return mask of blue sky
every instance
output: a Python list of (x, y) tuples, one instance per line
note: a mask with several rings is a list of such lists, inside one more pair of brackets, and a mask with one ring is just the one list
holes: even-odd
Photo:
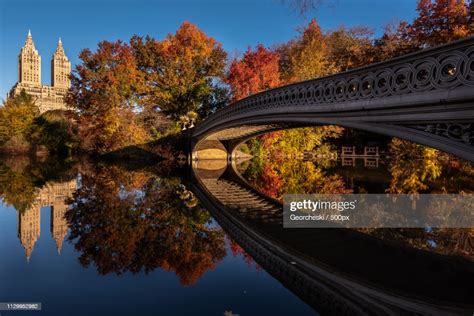
[(82, 48), (95, 49), (97, 42), (104, 40), (129, 39), (133, 34), (148, 35), (161, 39), (169, 33), (173, 33), (183, 21), (187, 20), (198, 25), (202, 30), (222, 43), (224, 48), (233, 56), (246, 50), (247, 46), (253, 46), (259, 43), (269, 46), (287, 41), (296, 35), (299, 27), (308, 23), (311, 18), (315, 17), (324, 30), (332, 29), (342, 25), (348, 26), (365, 25), (372, 27), (378, 35), (387, 23), (402, 19), (411, 21), (416, 14), (416, 0), (328, 0), (316, 10), (311, 11), (302, 16), (282, 0), (152, 0), (0, 0), (0, 100), (5, 98), (7, 92), (17, 80), (17, 56), (24, 43), (28, 30), (31, 30), (36, 47), (42, 57), (42, 80), (44, 84), (50, 84), (50, 61), (59, 37), (61, 36), (66, 53), (74, 65), (78, 62), (78, 54)]

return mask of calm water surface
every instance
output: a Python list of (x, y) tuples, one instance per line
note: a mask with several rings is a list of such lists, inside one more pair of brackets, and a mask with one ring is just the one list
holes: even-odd
[[(227, 314), (254, 315), (268, 314), (285, 315), (295, 312), (304, 315), (314, 315), (313, 310), (259, 267), (215, 222), (206, 210), (202, 209), (194, 198), (185, 196), (179, 178), (155, 173), (161, 166), (154, 166), (147, 170), (131, 171), (122, 166), (94, 165), (83, 162), (62, 167), (55, 161), (35, 162), (16, 157), (4, 159), (1, 164), (2, 194), (3, 198), (0, 210), (0, 302), (41, 302), (43, 311), (29, 314), (62, 315), (221, 315)], [(1, 313), (6, 315), (19, 312)]]
[[(64, 162), (49, 158), (35, 161), (20, 157), (3, 157), (0, 162), (0, 192), (2, 199), (0, 210), (0, 302), (42, 302), (43, 312), (26, 312), (20, 315), (224, 315), (316, 315), (320, 308), (292, 292), (263, 268), (220, 226), (194, 194), (188, 190), (189, 182), (186, 167), (176, 169), (164, 164), (145, 166), (89, 162), (79, 158)], [(459, 192), (474, 192), (473, 165), (448, 156), (431, 155), (426, 152), (414, 152), (412, 156), (397, 156), (396, 148), (381, 143), (361, 146), (341, 157), (343, 144), (333, 144), (332, 149), (338, 155), (309, 153), (297, 159), (255, 157), (238, 165), (235, 169), (241, 178), (258, 192), (277, 201), (286, 193), (360, 193)], [(459, 259), (472, 268), (473, 251), (472, 230), (421, 230), (366, 230), (361, 233), (408, 247)], [(225, 167), (205, 167), (213, 172), (222, 169), (215, 177), (223, 177)], [(377, 156), (361, 157), (364, 150), (372, 155), (374, 150), (365, 147), (377, 147)]]

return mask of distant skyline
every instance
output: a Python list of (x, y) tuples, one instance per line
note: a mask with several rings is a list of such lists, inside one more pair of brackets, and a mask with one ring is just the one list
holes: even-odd
[(94, 51), (99, 41), (106, 40), (114, 41), (120, 39), (127, 41), (134, 34), (152, 36), (161, 40), (169, 33), (174, 33), (183, 21), (194, 23), (208, 35), (221, 42), (225, 50), (232, 56), (243, 53), (249, 46), (253, 47), (259, 43), (268, 46), (285, 42), (297, 35), (297, 29), (315, 18), (324, 31), (336, 28), (341, 25), (349, 27), (363, 25), (373, 28), (377, 35), (381, 35), (384, 25), (399, 20), (412, 20), (416, 14), (416, 0), (327, 0), (318, 9), (309, 11), (303, 17), (289, 5), (289, 1), (273, 0), (225, 0), (177, 0), (173, 1), (131, 0), (41, 0), (0, 0), (0, 100), (5, 99), (7, 93), (17, 80), (17, 60), (20, 49), (24, 44), (28, 30), (31, 30), (35, 45), (42, 58), (42, 83), (50, 85), (50, 61), (60, 36), (66, 52), (74, 67), (79, 61), (78, 55), (81, 49), (88, 48)]

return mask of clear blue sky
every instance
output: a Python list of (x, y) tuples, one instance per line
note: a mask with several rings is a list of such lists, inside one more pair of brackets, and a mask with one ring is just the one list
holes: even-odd
[(31, 30), (36, 47), (42, 57), (42, 80), (44, 84), (50, 84), (50, 60), (60, 36), (67, 54), (74, 66), (78, 61), (78, 54), (82, 48), (95, 49), (97, 42), (104, 40), (129, 39), (133, 34), (148, 35), (161, 39), (168, 33), (173, 33), (183, 21), (187, 20), (198, 25), (202, 30), (222, 43), (224, 48), (233, 56), (237, 53), (242, 53), (248, 47), (260, 43), (269, 46), (287, 41), (297, 34), (297, 29), (314, 17), (325, 31), (343, 25), (347, 26), (366, 25), (372, 27), (379, 34), (386, 23), (401, 19), (410, 20), (415, 16), (416, 0), (328, 0), (316, 10), (309, 12), (302, 16), (281, 0), (169, 0), (163, 1), (151, 0), (0, 0), (0, 100), (5, 98), (7, 92), (17, 80), (17, 56), (24, 43), (28, 30)]

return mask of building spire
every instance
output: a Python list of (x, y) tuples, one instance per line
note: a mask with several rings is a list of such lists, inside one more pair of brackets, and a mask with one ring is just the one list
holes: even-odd
[(25, 47), (28, 46), (28, 47), (32, 47), (34, 51), (35, 48), (34, 43), (32, 37), (31, 30), (28, 30), (27, 38), (25, 43)]
[(55, 52), (55, 56), (56, 54), (65, 55), (64, 49), (63, 47), (61, 38), (59, 36), (57, 47)]
[[(63, 247), (63, 241), (67, 233), (67, 229), (63, 232), (57, 232), (59, 233), (55, 236), (52, 237), (56, 240), (57, 251), (58, 255), (61, 255), (62, 245)], [(55, 233), (53, 232), (52, 232), (53, 234)], [(61, 233), (63, 234), (60, 234)]]
[(71, 72), (71, 64), (65, 53), (61, 38), (59, 36), (57, 47), (53, 55), (51, 63), (52, 70), (51, 73), (51, 78), (52, 86), (67, 89), (70, 87), (70, 81), (69, 76)]

